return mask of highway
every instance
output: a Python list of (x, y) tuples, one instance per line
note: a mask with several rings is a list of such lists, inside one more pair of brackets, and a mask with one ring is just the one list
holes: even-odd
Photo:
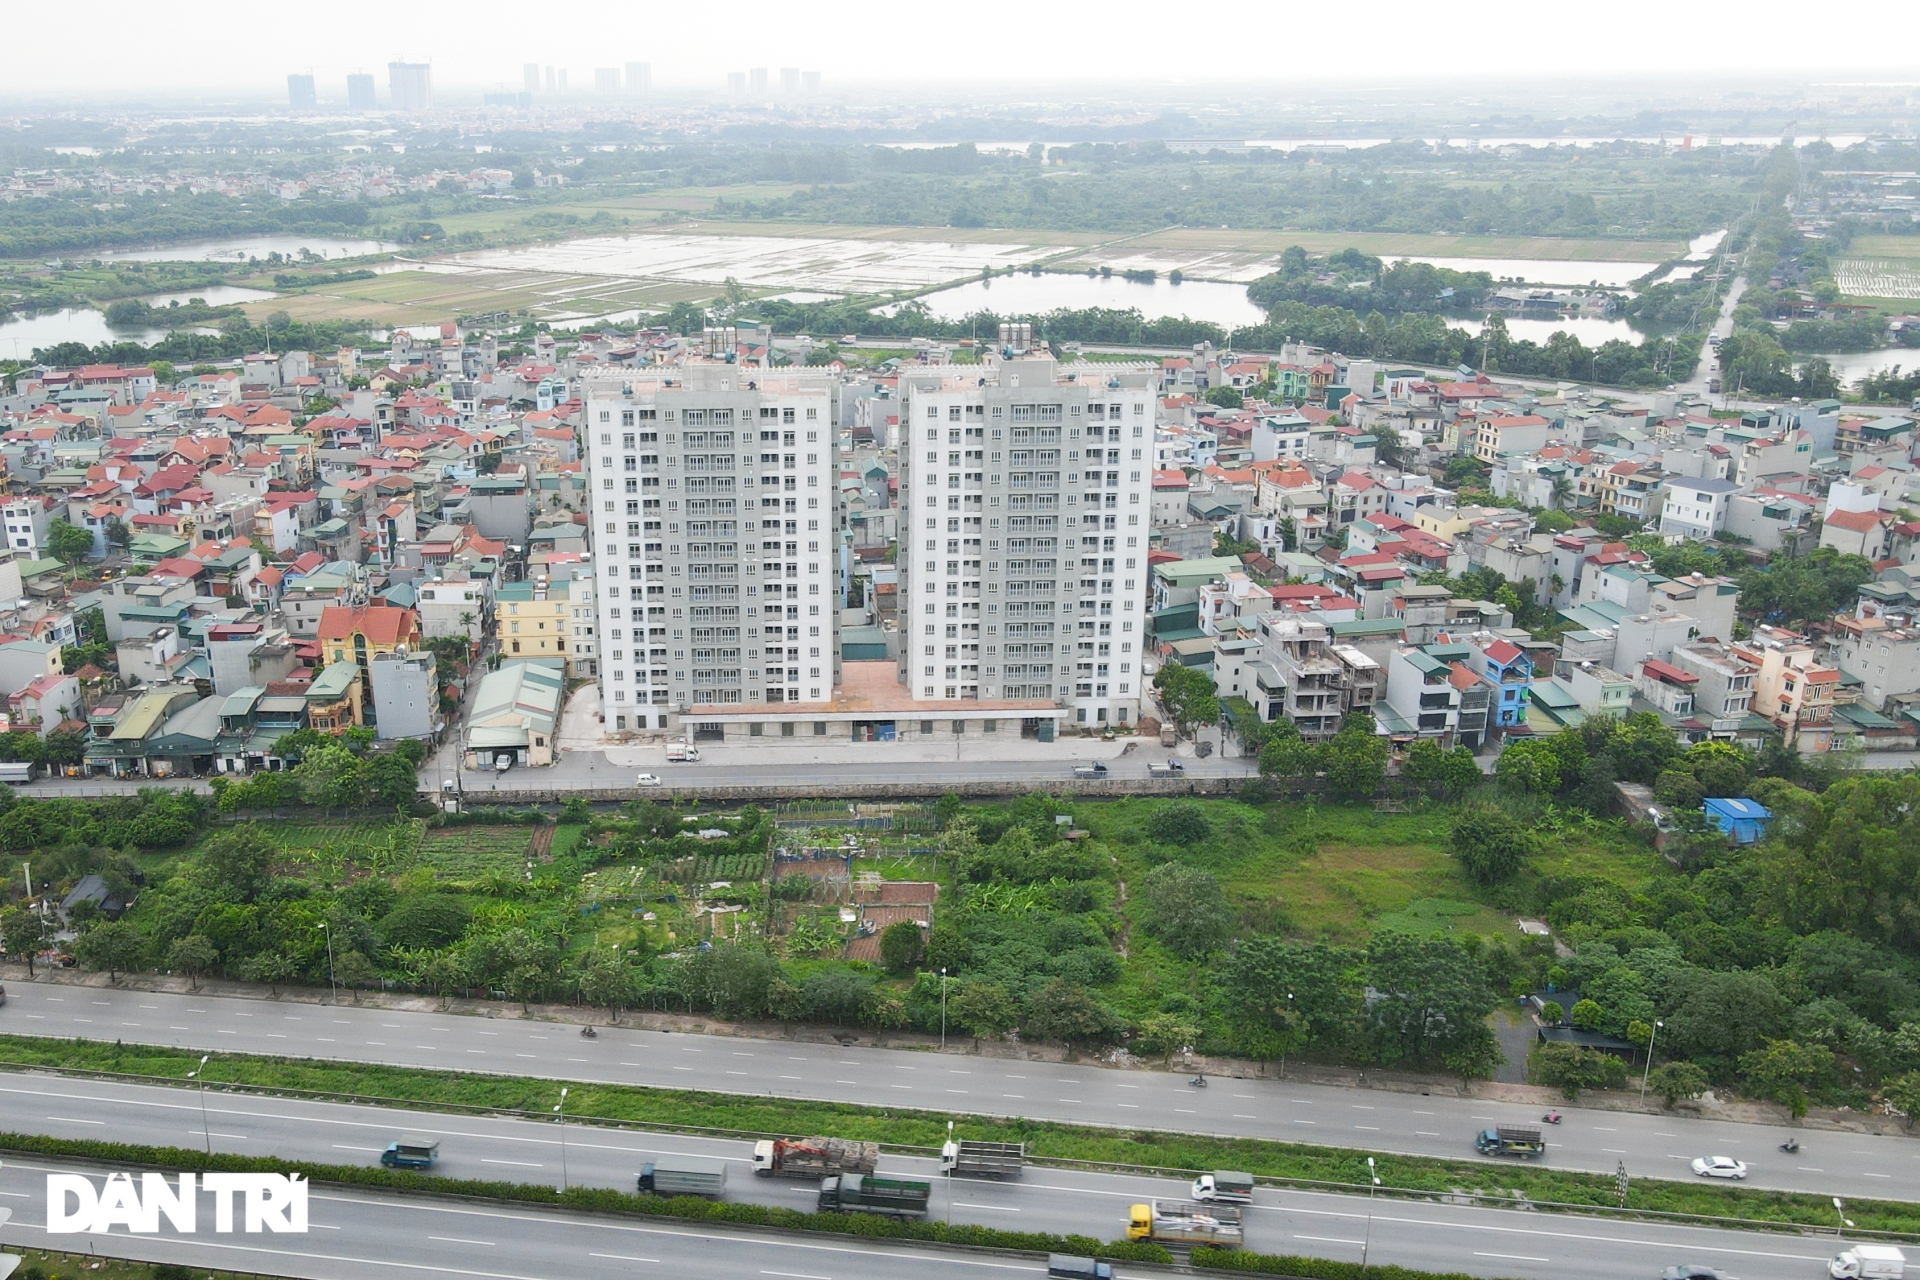
[[(764, 1275), (802, 1280), (853, 1280), (931, 1267), (935, 1276), (1038, 1270), (1031, 1262), (897, 1246), (716, 1232), (539, 1210), (391, 1198), (319, 1187), (313, 1192), (310, 1236), (91, 1240), (106, 1253), (316, 1277), (361, 1276), (356, 1266), (381, 1265), (491, 1277), (599, 1276), (611, 1262), (634, 1268), (679, 1267), (684, 1274)], [(204, 1104), (192, 1090), (0, 1073), (0, 1109), (11, 1128), (58, 1135), (192, 1146), (209, 1141), (213, 1150), (328, 1163), (373, 1163), (386, 1142), (404, 1130), (441, 1141), (441, 1171), (452, 1177), (559, 1184), (563, 1159), (567, 1183), (630, 1189), (640, 1163), (664, 1155), (701, 1155), (729, 1160), (728, 1199), (811, 1209), (814, 1183), (751, 1176), (745, 1143), (523, 1121), (388, 1110), (208, 1092)], [(1357, 1260), (1364, 1240), (1370, 1261), (1483, 1275), (1566, 1280), (1617, 1280), (1683, 1261), (1711, 1263), (1744, 1280), (1784, 1280), (1811, 1275), (1835, 1248), (1830, 1237), (1733, 1231), (1386, 1200), (1369, 1204), (1357, 1196), (1261, 1189), (1246, 1218), (1249, 1249)], [(1182, 1194), (1183, 1182), (1032, 1167), (1019, 1180), (942, 1182), (929, 1161), (885, 1156), (882, 1171), (936, 1181), (932, 1215), (1013, 1229), (1120, 1237), (1130, 1203)], [(16, 1211), (8, 1241), (33, 1246), (44, 1221), (44, 1171), (78, 1166), (27, 1158), (0, 1169), (0, 1201)]]
[[(1471, 1134), (1496, 1124), (1537, 1124), (1538, 1108), (1492, 1101), (1258, 1079), (1212, 1078), (1207, 1089), (1191, 1088), (1180, 1074), (933, 1052), (605, 1028), (589, 1042), (566, 1023), (16, 982), (0, 1015), (0, 1030), (21, 1034), (171, 1045), (201, 1051), (301, 1056), (441, 1069), (912, 1107), (946, 1113), (1007, 1116), (1295, 1141), (1369, 1151), (1495, 1161), (1472, 1154)], [(1610, 1174), (1623, 1162), (1633, 1177), (1687, 1178), (1692, 1157), (1729, 1154), (1751, 1165), (1750, 1186), (1909, 1200), (1920, 1199), (1920, 1144), (1906, 1138), (1564, 1107), (1564, 1123), (1547, 1130), (1551, 1166)], [(1776, 1145), (1797, 1131), (1803, 1149), (1788, 1157)], [(217, 1057), (207, 1078), (220, 1079)]]

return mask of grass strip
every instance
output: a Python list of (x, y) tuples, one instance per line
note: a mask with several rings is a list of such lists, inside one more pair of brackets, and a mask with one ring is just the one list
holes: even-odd
[[(823, 1133), (903, 1147), (936, 1148), (945, 1141), (948, 1119), (961, 1123), (963, 1136), (974, 1140), (1024, 1142), (1035, 1159), (1174, 1171), (1236, 1169), (1283, 1184), (1338, 1190), (1368, 1186), (1367, 1151), (1252, 1139), (1113, 1128), (829, 1102), (569, 1081), (568, 1116), (583, 1123), (597, 1119), (636, 1125), (726, 1131), (741, 1135)], [(1829, 1196), (1640, 1177), (1632, 1181), (1623, 1207), (1612, 1175), (1373, 1152), (1386, 1191), (1467, 1199), (1491, 1207), (1515, 1206), (1673, 1214), (1767, 1225), (1831, 1228), (1834, 1218)], [(220, 1055), (208, 1066), (207, 1084), (324, 1092), (336, 1098), (397, 1106), (457, 1106), (504, 1112), (549, 1114), (561, 1083), (521, 1077), (246, 1055)], [(199, 1065), (197, 1051), (90, 1041), (0, 1036), (0, 1063), (147, 1075), (178, 1080)], [(1920, 1237), (1920, 1204), (1848, 1198), (1848, 1212), (1860, 1231)]]
[(1010, 1231), (970, 1224), (952, 1225), (935, 1221), (900, 1221), (871, 1214), (809, 1213), (783, 1207), (682, 1197), (668, 1199), (605, 1188), (571, 1187), (563, 1191), (549, 1185), (447, 1178), (382, 1167), (328, 1165), (164, 1147), (0, 1132), (0, 1150), (21, 1154), (106, 1161), (154, 1170), (297, 1173), (317, 1184), (526, 1203), (585, 1211), (671, 1219), (695, 1223), (760, 1227), (810, 1233), (1036, 1252), (1068, 1252), (1123, 1261), (1168, 1263), (1172, 1256), (1158, 1245), (1126, 1241), (1102, 1242), (1090, 1236)]
[(1191, 1263), (1196, 1268), (1293, 1277), (1303, 1280), (1484, 1280), (1466, 1273), (1437, 1273), (1412, 1270), (1394, 1265), (1370, 1265), (1364, 1268), (1358, 1263), (1313, 1257), (1268, 1255), (1200, 1246), (1192, 1250)]
[(188, 1268), (174, 1264), (152, 1263), (103, 1255), (82, 1255), (58, 1251), (0, 1246), (0, 1252), (11, 1252), (22, 1258), (22, 1263), (10, 1280), (65, 1280), (69, 1276), (80, 1276), (88, 1280), (242, 1280), (262, 1273), (211, 1270), (199, 1266)]

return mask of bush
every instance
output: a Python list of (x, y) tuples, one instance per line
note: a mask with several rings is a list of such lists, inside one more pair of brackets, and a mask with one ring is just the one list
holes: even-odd
[(390, 947), (438, 949), (457, 941), (465, 931), (471, 919), (471, 906), (462, 898), (455, 895), (428, 893), (406, 897), (377, 923), (376, 929), (383, 942)]
[(1691, 1062), (1682, 1061), (1666, 1064), (1650, 1072), (1648, 1076), (1648, 1086), (1662, 1101), (1664, 1106), (1671, 1110), (1681, 1099), (1691, 1100), (1705, 1093), (1710, 1083), (1706, 1071)]
[(1233, 913), (1216, 879), (1209, 872), (1177, 863), (1166, 863), (1148, 872), (1143, 885), (1146, 909), (1145, 926), (1150, 933), (1164, 941), (1171, 950), (1187, 960), (1199, 959), (1228, 942), (1233, 924)]
[(1503, 810), (1487, 805), (1474, 805), (1463, 810), (1449, 830), (1447, 846), (1468, 876), (1479, 884), (1491, 886), (1510, 879), (1519, 872), (1531, 850), (1531, 842), (1526, 829)]
[(1146, 824), (1147, 835), (1156, 842), (1183, 847), (1191, 847), (1202, 843), (1212, 834), (1210, 822), (1203, 808), (1197, 803), (1185, 802), (1168, 805), (1155, 811)]

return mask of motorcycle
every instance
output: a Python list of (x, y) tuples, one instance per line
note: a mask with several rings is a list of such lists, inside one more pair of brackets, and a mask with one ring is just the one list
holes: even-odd
[(1561, 1122), (1562, 1116), (1556, 1111), (1549, 1111), (1543, 1118), (1544, 1123), (1557, 1125)]
[(1782, 1152), (1791, 1153), (1797, 1153), (1801, 1147), (1796, 1139), (1791, 1139), (1780, 1144), (1779, 1148)]
[(1207, 1081), (1203, 1073), (1189, 1079), (1187, 1083), (1192, 1087), (1201, 1088), (1207, 1087)]
[(583, 1026), (580, 1033), (582, 1037), (590, 1039), (597, 1038), (597, 1031), (591, 1026)]

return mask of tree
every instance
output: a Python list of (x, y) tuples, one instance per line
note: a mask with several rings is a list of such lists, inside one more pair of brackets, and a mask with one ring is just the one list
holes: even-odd
[(1071, 1044), (1093, 1043), (1111, 1040), (1119, 1030), (1118, 1019), (1083, 988), (1062, 978), (1054, 978), (1028, 998), (1021, 1023), (1022, 1035), (1034, 1039), (1062, 1041)]
[(350, 810), (361, 804), (367, 792), (367, 765), (345, 746), (330, 743), (308, 750), (292, 772), (308, 802), (330, 812), (336, 808)]
[(277, 996), (278, 983), (292, 977), (299, 969), (298, 961), (283, 948), (274, 947), (258, 953), (247, 959), (242, 966), (242, 976), (245, 980), (269, 985), (271, 993)]
[(1562, 785), (1560, 756), (1546, 739), (1525, 739), (1508, 743), (1495, 764), (1495, 774), (1501, 781), (1510, 783), (1529, 794), (1553, 795)]
[(1300, 781), (1313, 777), (1323, 765), (1323, 753), (1308, 744), (1291, 721), (1279, 720), (1272, 723), (1266, 741), (1260, 750), (1259, 767), (1262, 776), (1277, 781)]
[(1203, 671), (1169, 661), (1155, 673), (1153, 683), (1168, 711), (1184, 735), (1191, 737), (1196, 724), (1215, 722), (1219, 717), (1220, 709), (1215, 681)]
[(1582, 1090), (1625, 1087), (1626, 1079), (1625, 1063), (1613, 1055), (1577, 1046), (1558, 1043), (1540, 1045), (1529, 1057), (1530, 1074), (1537, 1083), (1560, 1089), (1569, 1101), (1575, 1100)]
[(168, 968), (188, 973), (193, 990), (198, 990), (198, 978), (218, 962), (218, 952), (213, 943), (203, 935), (191, 934), (175, 940), (168, 949), (166, 959)]
[(1581, 999), (1574, 1004), (1570, 1017), (1572, 1025), (1577, 1029), (1587, 1031), (1596, 1031), (1603, 1025), (1606, 1016), (1602, 1006), (1596, 1001), (1589, 999)]
[(30, 980), (34, 975), (34, 967), (37, 954), (42, 946), (42, 923), (38, 915), (25, 906), (11, 906), (0, 912), (0, 944), (4, 944), (7, 955), (16, 961), (24, 958), (28, 966)]
[(202, 853), (202, 861), (214, 889), (233, 902), (246, 903), (254, 902), (269, 882), (272, 861), (277, 851), (272, 841), (254, 824), (247, 823), (216, 834), (208, 839)]
[(617, 949), (595, 950), (580, 970), (578, 984), (580, 997), (588, 1003), (611, 1009), (616, 1020), (620, 1011), (632, 1000), (635, 989), (633, 970), (627, 965)]
[(1017, 1023), (1018, 1005), (1004, 987), (994, 983), (982, 981), (967, 981), (950, 993), (948, 1001), (948, 1018), (976, 1038), (999, 1038)]
[(365, 780), (373, 801), (382, 807), (390, 810), (412, 805), (417, 797), (419, 782), (414, 765), (397, 752), (378, 756), (366, 763)]
[(147, 940), (138, 928), (126, 921), (102, 921), (82, 935), (75, 947), (76, 957), (94, 971), (108, 971), (110, 981), (117, 981), (117, 972), (136, 966), (145, 950)]
[(1146, 829), (1148, 836), (1157, 842), (1182, 847), (1191, 847), (1206, 841), (1212, 833), (1211, 824), (1202, 806), (1191, 802), (1180, 802), (1166, 805), (1156, 810), (1148, 819)]
[(1803, 1117), (1807, 1112), (1809, 1092), (1830, 1085), (1834, 1072), (1834, 1055), (1832, 1049), (1818, 1044), (1803, 1046), (1791, 1040), (1770, 1040), (1765, 1047), (1741, 1056), (1739, 1065), (1745, 1086), (1752, 1093), (1787, 1107), (1795, 1118)]
[(1176, 863), (1164, 863), (1148, 872), (1142, 884), (1146, 907), (1145, 928), (1161, 940), (1177, 955), (1195, 961), (1224, 945), (1232, 933), (1233, 913), (1216, 879), (1206, 871)]
[(1480, 804), (1464, 808), (1449, 829), (1447, 848), (1468, 876), (1477, 883), (1488, 886), (1504, 883), (1519, 872), (1531, 850), (1531, 840), (1526, 829), (1505, 811), (1489, 805)]
[(62, 518), (55, 518), (49, 525), (45, 546), (52, 557), (71, 567), (76, 566), (91, 555), (94, 545), (93, 535), (87, 530), (74, 525)]
[(1679, 1060), (1654, 1069), (1647, 1076), (1649, 1088), (1660, 1098), (1667, 1109), (1672, 1109), (1679, 1101), (1697, 1098), (1707, 1090), (1710, 1082), (1706, 1072), (1694, 1063)]
[(1903, 1116), (1906, 1128), (1912, 1128), (1915, 1118), (1920, 1116), (1920, 1071), (1906, 1073), (1884, 1086), (1882, 1093), (1883, 1100)]
[(881, 931), (879, 946), (882, 965), (891, 973), (902, 975), (909, 973), (924, 953), (924, 939), (921, 924), (914, 920), (900, 920), (889, 925)]
[(337, 957), (333, 967), (333, 975), (341, 985), (346, 986), (357, 1004), (357, 990), (379, 978), (379, 971), (372, 961), (359, 950), (349, 950)]
[(1363, 713), (1351, 713), (1346, 717), (1341, 729), (1325, 747), (1325, 770), (1330, 788), (1335, 796), (1344, 799), (1364, 799), (1375, 795), (1385, 778), (1391, 748), (1388, 739), (1376, 733), (1373, 718)]
[(1449, 938), (1414, 938), (1384, 930), (1371, 938), (1366, 953), (1367, 976), (1377, 995), (1371, 1006), (1378, 1055), (1384, 1064), (1423, 1064), (1442, 1059), (1449, 1050), (1487, 1032), (1484, 1023), (1496, 1003), (1482, 963)]
[(1202, 397), (1208, 404), (1230, 409), (1238, 409), (1244, 406), (1244, 398), (1241, 392), (1230, 386), (1223, 385), (1210, 388)]

